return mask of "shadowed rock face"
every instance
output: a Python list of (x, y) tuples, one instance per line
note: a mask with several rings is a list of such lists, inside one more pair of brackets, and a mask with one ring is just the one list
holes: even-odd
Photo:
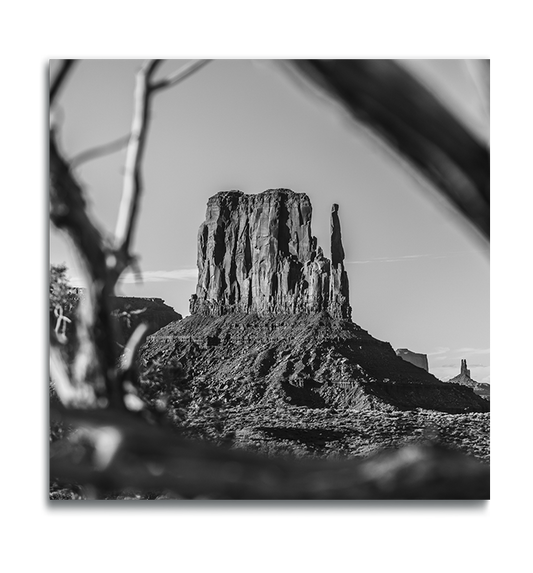
[(405, 348), (401, 348), (396, 350), (396, 354), (404, 360), (413, 364), (429, 372), (428, 360), (426, 354), (418, 353), (413, 352)]
[(308, 195), (285, 189), (274, 189), (255, 195), (246, 195), (239, 191), (222, 192), (210, 198), (207, 206), (206, 219), (199, 229), (197, 258), (199, 274), (197, 289), (190, 302), (190, 313), (218, 316), (234, 312), (265, 314), (319, 313), (325, 311), (336, 318), (350, 318), (348, 280), (344, 265), (344, 251), (342, 246), (338, 205), (333, 205), (331, 223), (331, 241), (332, 261), (326, 258), (311, 231), (312, 208)]
[(137, 297), (117, 296), (112, 298), (110, 302), (112, 310), (112, 315), (118, 327), (119, 344), (124, 345), (127, 341), (137, 326), (141, 323), (146, 323), (148, 326), (148, 335), (165, 326), (171, 322), (182, 319), (182, 316), (171, 307), (165, 304), (163, 300), (159, 298), (147, 298)]

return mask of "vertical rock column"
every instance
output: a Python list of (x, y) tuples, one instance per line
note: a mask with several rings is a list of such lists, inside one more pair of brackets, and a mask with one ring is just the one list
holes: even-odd
[(330, 287), (328, 311), (332, 316), (339, 318), (351, 318), (351, 308), (349, 302), (349, 286), (348, 277), (344, 267), (344, 261), (345, 255), (342, 243), (341, 230), (340, 222), (338, 212), (339, 208), (338, 204), (333, 204), (331, 214), (331, 260)]

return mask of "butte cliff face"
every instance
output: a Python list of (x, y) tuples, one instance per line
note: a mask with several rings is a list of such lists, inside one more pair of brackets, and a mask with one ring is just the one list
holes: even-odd
[(331, 216), (331, 259), (326, 258), (311, 231), (312, 208), (308, 195), (285, 189), (274, 189), (255, 195), (246, 195), (239, 191), (221, 192), (209, 199), (205, 221), (199, 229), (197, 257), (199, 276), (196, 294), (191, 298), (190, 313), (217, 316), (235, 312), (264, 314), (288, 314), (328, 312), (332, 317), (351, 318), (347, 274), (344, 268), (344, 252), (342, 244), (338, 205), (333, 205)]
[(141, 369), (165, 372), (165, 392), (170, 391), (170, 402), (183, 389), (201, 393), (217, 402), (238, 406), (291, 404), (299, 406), (368, 409), (431, 409), (449, 412), (488, 412), (488, 403), (466, 386), (441, 382), (432, 375), (397, 356), (389, 343), (377, 340), (351, 320), (348, 285), (337, 205), (333, 205), (331, 216), (331, 259), (326, 258), (311, 231), (311, 206), (308, 196), (277, 188), (252, 196), (238, 191), (222, 192), (209, 199), (205, 221), (200, 228), (198, 238), (198, 284), (190, 304), (191, 316), (167, 325), (148, 338), (140, 354)]
[(404, 360), (413, 364), (427, 371), (429, 371), (428, 359), (426, 354), (418, 353), (413, 352), (408, 349), (404, 348), (396, 349), (396, 354)]

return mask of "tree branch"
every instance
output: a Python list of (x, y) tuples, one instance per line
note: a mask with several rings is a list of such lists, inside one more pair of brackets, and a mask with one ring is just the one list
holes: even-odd
[(161, 89), (173, 86), (206, 64), (210, 60), (198, 60), (191, 62), (167, 78), (155, 83), (151, 82), (153, 75), (162, 60), (151, 60), (144, 64), (137, 75), (134, 102), (134, 113), (132, 127), (127, 152), (124, 179), (123, 193), (118, 216), (115, 234), (117, 249), (126, 255), (129, 250), (136, 222), (137, 213), (143, 190), (142, 182), (141, 167), (147, 136), (150, 117), (150, 108), (152, 95)]
[[(51, 418), (85, 429), (84, 437), (95, 442), (94, 450), (67, 439), (53, 445), (50, 463), (51, 477), (68, 483), (91, 484), (106, 493), (131, 488), (144, 492), (159, 492), (170, 491), (182, 496), (192, 497), (205, 496), (216, 499), (486, 499), (490, 497), (489, 467), (466, 455), (429, 444), (418, 444), (380, 453), (363, 460), (348, 461), (275, 459), (248, 452), (183, 439), (164, 427), (149, 424), (140, 417), (126, 412), (65, 410), (55, 406), (51, 410)], [(104, 445), (112, 443), (108, 452)]]
[(134, 366), (134, 359), (141, 345), (147, 337), (148, 327), (147, 323), (140, 323), (135, 329), (131, 335), (123, 351), (121, 358), (120, 370), (124, 373), (132, 370)]
[(64, 83), (66, 78), (72, 67), (76, 62), (76, 60), (63, 60), (61, 64), (60, 68), (55, 77), (50, 86), (50, 93), (49, 104), (51, 108), (58, 94), (60, 89)]
[(199, 59), (200, 60), (194, 60), (188, 63), (174, 73), (170, 75), (166, 78), (151, 85), (151, 90), (155, 92), (161, 89), (172, 87), (208, 63), (212, 61), (208, 59), (203, 60)]
[(134, 101), (134, 112), (131, 133), (128, 146), (125, 167), (123, 191), (116, 227), (115, 236), (117, 249), (124, 254), (128, 253), (136, 221), (136, 217), (142, 192), (141, 164), (146, 141), (150, 112), (150, 79), (160, 63), (160, 60), (153, 60), (145, 63), (137, 74)]
[[(80, 319), (75, 323), (79, 347), (74, 364), (74, 384), (80, 389), (88, 385), (93, 387), (96, 397), (104, 398), (117, 407), (122, 407), (121, 391), (116, 382), (116, 377), (113, 373), (117, 357), (115, 326), (112, 321), (109, 300), (114, 293), (114, 288), (117, 278), (110, 270), (108, 262), (114, 258), (113, 252), (100, 232), (88, 216), (81, 188), (73, 176), (67, 163), (60, 153), (55, 140), (55, 132), (50, 130), (50, 217), (53, 224), (68, 234), (82, 259), (84, 270), (88, 274), (87, 287), (87, 295), (81, 298), (79, 311)], [(80, 405), (94, 407), (94, 403), (87, 403), (87, 396), (91, 393), (86, 389), (80, 392)]]
[[(137, 75), (132, 130), (128, 140), (124, 186), (117, 224), (115, 245), (110, 244), (89, 217), (82, 191), (72, 172), (71, 167), (61, 154), (57, 146), (54, 129), (50, 133), (50, 215), (52, 223), (69, 235), (81, 257), (88, 275), (87, 292), (80, 305), (80, 319), (77, 323), (77, 335), (79, 346), (74, 365), (74, 384), (78, 389), (78, 402), (68, 399), (79, 406), (94, 407), (99, 398), (105, 401), (108, 405), (117, 409), (124, 408), (123, 372), (117, 367), (118, 355), (117, 339), (109, 302), (121, 273), (135, 260), (130, 249), (142, 192), (141, 167), (149, 124), (152, 89), (151, 80), (162, 60), (151, 60), (144, 63)], [(196, 64), (179, 71), (157, 88), (174, 85), (181, 79), (201, 66)], [(72, 62), (65, 62), (53, 83), (54, 95), (64, 80)], [(101, 148), (85, 152), (80, 156), (87, 158), (122, 143), (125, 137)], [(87, 385), (92, 387), (94, 400), (87, 400), (90, 393)], [(130, 341), (135, 350), (141, 340)]]
[(357, 119), (365, 124), (431, 182), (478, 230), (488, 240), (490, 232), (490, 157), (488, 148), (475, 139), (461, 123), (423, 86), (405, 70), (392, 60), (294, 60), (289, 63), (288, 69), (296, 72), (297, 79), (304, 78), (340, 102)]
[(81, 152), (73, 158), (70, 161), (71, 168), (77, 168), (82, 164), (100, 157), (111, 154), (120, 150), (128, 144), (130, 137), (130, 133), (106, 144), (101, 145)]

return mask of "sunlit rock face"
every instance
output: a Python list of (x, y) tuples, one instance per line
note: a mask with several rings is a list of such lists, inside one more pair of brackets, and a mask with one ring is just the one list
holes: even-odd
[(351, 318), (347, 272), (344, 268), (344, 250), (342, 244), (338, 205), (333, 205), (331, 217), (331, 260), (325, 257), (311, 230), (312, 207), (308, 195), (285, 189), (272, 189), (256, 195), (247, 195), (239, 191), (220, 192), (208, 200), (206, 219), (199, 229), (197, 258), (199, 275), (196, 293), (190, 300), (190, 313), (217, 316), (234, 312), (265, 314), (287, 314), (328, 312), (333, 318)]

